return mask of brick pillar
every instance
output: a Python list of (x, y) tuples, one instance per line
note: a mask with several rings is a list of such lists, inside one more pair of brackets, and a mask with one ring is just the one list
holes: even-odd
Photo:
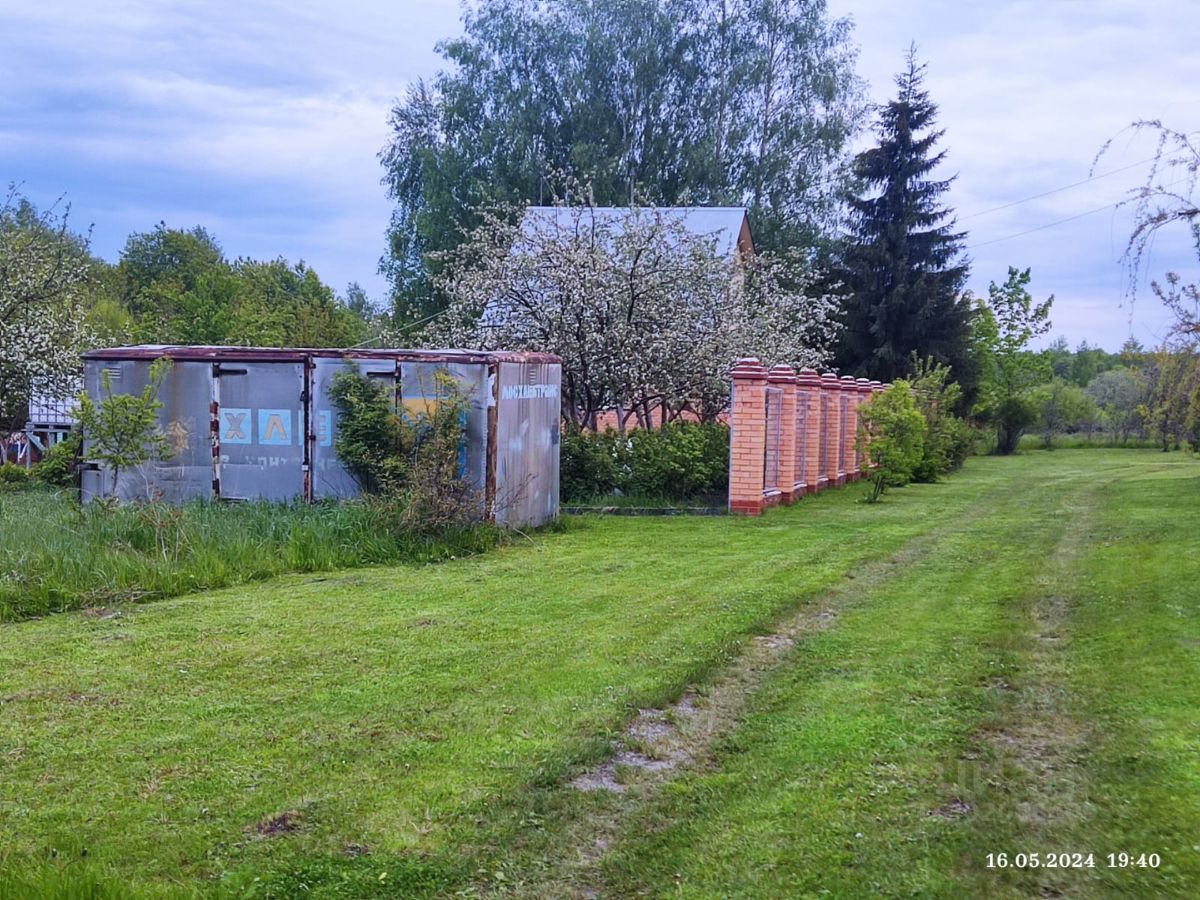
[(765, 396), (767, 381), (767, 371), (756, 357), (737, 360), (731, 372), (732, 388), (730, 419), (730, 453), (729, 508), (732, 513), (756, 516), (761, 514), (763, 507), (765, 435)]
[(842, 452), (842, 472), (847, 483), (857, 480), (858, 470), (856, 453), (857, 403), (857, 386), (853, 376), (845, 375), (840, 380), (840, 384), (845, 420), (842, 424), (843, 441)]
[(829, 371), (821, 376), (822, 384), (823, 408), (822, 422), (823, 438), (827, 443), (826, 463), (824, 472), (828, 488), (841, 484), (839, 480), (841, 459), (840, 436), (840, 391), (837, 375)]
[(796, 451), (796, 388), (797, 376), (792, 367), (785, 365), (776, 365), (768, 372), (768, 385), (782, 391), (782, 399), (780, 417), (779, 464), (779, 502), (786, 504), (793, 502), (799, 495), (796, 491), (794, 479)]
[(797, 377), (797, 418), (805, 425), (797, 434), (797, 464), (796, 481), (803, 486), (804, 493), (809, 494), (817, 493), (824, 485), (819, 458), (822, 429), (820, 396), (821, 380), (817, 372), (810, 368), (802, 368)]

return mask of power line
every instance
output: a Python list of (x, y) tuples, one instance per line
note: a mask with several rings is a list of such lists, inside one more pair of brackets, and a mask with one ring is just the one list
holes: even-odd
[(1054, 189), (1007, 203), (1002, 205), (987, 209), (960, 218), (956, 221), (961, 222), (988, 214), (1048, 196), (1116, 174), (1120, 173), (1152, 161), (1156, 157), (1150, 157), (1140, 161)]
[(1018, 233), (969, 245), (965, 249), (974, 249), (996, 243), (1011, 240), (1035, 232), (1079, 219), (1120, 205), (1126, 201), (1122, 200), (1062, 219), (1034, 227)]
[[(1127, 197), (1088, 211), (1031, 228), (1014, 234), (969, 245), (965, 249), (969, 250), (1012, 239), (1069, 222), (1109, 209), (1114, 209), (1131, 202), (1133, 198)], [(1157, 186), (1161, 190), (1166, 190), (1188, 182), (1191, 178), (1185, 177), (1168, 184)]]

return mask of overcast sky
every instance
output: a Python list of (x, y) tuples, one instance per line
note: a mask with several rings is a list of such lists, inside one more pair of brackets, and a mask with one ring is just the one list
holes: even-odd
[[(41, 206), (65, 194), (77, 226), (94, 225), (94, 250), (115, 261), (129, 232), (150, 230), (160, 219), (174, 227), (206, 226), (232, 257), (303, 259), (339, 291), (355, 279), (380, 300), (387, 286), (376, 270), (390, 211), (376, 155), (387, 138), (386, 116), (393, 101), (415, 77), (430, 76), (441, 64), (433, 44), (460, 30), (457, 0), (342, 0), (336, 4), (290, 0), (225, 2), (0, 0), (4, 37), (0, 65), (0, 181), (16, 181)], [(971, 3), (954, 0), (830, 0), (832, 13), (855, 19), (860, 69), (874, 100), (886, 100), (909, 41), (917, 41), (950, 151), (946, 174), (959, 175), (950, 198), (970, 236), (974, 289), (981, 293), (1011, 265), (1032, 267), (1036, 295), (1056, 294), (1053, 334), (1116, 349), (1131, 331), (1119, 257), (1129, 231), (1128, 215), (1110, 206), (1143, 177), (1152, 144), (1123, 136), (1097, 166), (1097, 173), (1120, 172), (1029, 202), (1015, 202), (1086, 179), (1098, 148), (1137, 118), (1157, 118), (1182, 131), (1200, 130), (1200, 59), (1191, 46), (1200, 30), (1200, 3), (1162, 0), (999, 0)], [(1161, 337), (1167, 319), (1148, 292), (1132, 308), (1132, 334), (1149, 345)], [(1152, 266), (1196, 274), (1197, 262), (1182, 237), (1157, 241)]]

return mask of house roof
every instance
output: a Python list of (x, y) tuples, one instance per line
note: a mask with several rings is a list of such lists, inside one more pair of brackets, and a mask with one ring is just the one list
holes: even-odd
[[(742, 207), (654, 207), (655, 210), (680, 221), (684, 228), (694, 235), (715, 236), (717, 243), (717, 251), (723, 256), (732, 256), (736, 250), (744, 254), (752, 254), (754, 250), (746, 208)], [(540, 219), (564, 229), (572, 228), (581, 207), (557, 206), (529, 206), (526, 211), (526, 224), (532, 219)], [(606, 224), (618, 223), (631, 215), (629, 207), (591, 207), (586, 209), (600, 222)]]

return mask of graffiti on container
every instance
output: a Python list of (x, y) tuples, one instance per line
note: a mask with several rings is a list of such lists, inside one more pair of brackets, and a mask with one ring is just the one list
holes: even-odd
[[(222, 407), (220, 411), (220, 443), (224, 445), (297, 446), (302, 443), (302, 430), (295, 427), (301, 416), (298, 411), (284, 408), (261, 408), (256, 410), (248, 408)], [(321, 447), (332, 447), (332, 415), (330, 411), (320, 411), (317, 417), (317, 439)]]
[(186, 425), (180, 418), (170, 422), (164, 430), (165, 435), (175, 456), (183, 455), (190, 447), (191, 428), (192, 420), (188, 419)]
[(551, 383), (541, 384), (524, 384), (506, 385), (502, 387), (501, 400), (520, 400), (550, 398), (556, 398), (559, 394), (559, 385)]
[(295, 458), (283, 456), (248, 456), (235, 459), (227, 454), (222, 454), (219, 461), (223, 464), (246, 466), (256, 466), (260, 468), (267, 468), (288, 467), (296, 465), (297, 461)]

